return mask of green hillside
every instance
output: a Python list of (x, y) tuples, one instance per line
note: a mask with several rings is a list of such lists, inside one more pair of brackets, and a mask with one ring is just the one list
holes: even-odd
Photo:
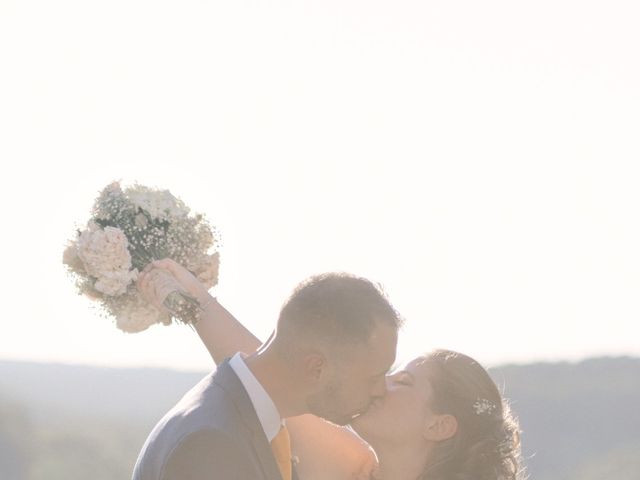
[[(5, 480), (103, 480), (125, 480), (129, 478), (138, 452), (147, 434), (156, 422), (205, 372), (190, 373), (158, 369), (116, 369), (17, 362), (0, 362), (0, 479)], [(640, 479), (640, 360), (636, 358), (599, 358), (576, 363), (545, 363), (494, 368), (491, 373), (510, 401), (521, 422), (525, 457), (531, 480), (636, 480)]]

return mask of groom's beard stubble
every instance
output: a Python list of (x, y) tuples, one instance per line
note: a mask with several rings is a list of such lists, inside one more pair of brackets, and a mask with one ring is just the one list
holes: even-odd
[(329, 383), (323, 391), (316, 394), (310, 395), (307, 399), (307, 404), (309, 411), (313, 414), (339, 426), (344, 426), (349, 425), (353, 418), (358, 416), (366, 411), (370, 405), (370, 402), (366, 407), (347, 412), (342, 405), (340, 391), (341, 391), (339, 383)]

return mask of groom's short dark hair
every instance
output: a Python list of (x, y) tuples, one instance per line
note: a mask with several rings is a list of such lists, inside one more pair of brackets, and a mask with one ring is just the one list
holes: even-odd
[(333, 272), (313, 276), (300, 283), (282, 307), (278, 321), (278, 332), (287, 336), (308, 335), (340, 343), (367, 342), (377, 322), (382, 322), (398, 329), (402, 323), (402, 319), (388, 299), (381, 285), (374, 283), (367, 279), (350, 274)]

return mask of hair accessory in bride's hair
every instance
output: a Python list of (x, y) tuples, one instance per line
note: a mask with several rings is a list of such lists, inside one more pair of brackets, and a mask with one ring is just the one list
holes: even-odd
[(487, 399), (482, 398), (478, 398), (473, 405), (476, 415), (481, 415), (485, 414), (490, 415), (496, 410), (496, 405), (492, 402)]

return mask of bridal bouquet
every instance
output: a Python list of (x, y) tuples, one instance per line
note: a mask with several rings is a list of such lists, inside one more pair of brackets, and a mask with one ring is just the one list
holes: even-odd
[(209, 289), (217, 283), (219, 260), (217, 234), (202, 214), (190, 214), (190, 209), (167, 190), (160, 190), (137, 185), (122, 189), (117, 181), (106, 187), (95, 201), (88, 224), (83, 230), (78, 230), (76, 235), (64, 251), (63, 262), (75, 280), (79, 293), (97, 301), (103, 312), (115, 319), (117, 327), (126, 332), (139, 332), (156, 323), (171, 324), (172, 318), (187, 323), (196, 322), (201, 309), (198, 302), (187, 294), (179, 291), (172, 292), (163, 303), (171, 313), (164, 313), (144, 300), (137, 290), (135, 282), (140, 271), (151, 261), (168, 257), (185, 266)]

